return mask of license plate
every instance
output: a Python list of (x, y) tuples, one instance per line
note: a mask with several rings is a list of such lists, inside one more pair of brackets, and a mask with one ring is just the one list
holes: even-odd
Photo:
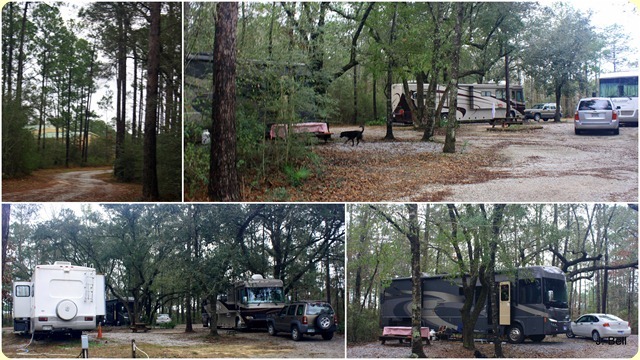
[(307, 332), (309, 333), (313, 333), (316, 331), (313, 329), (308, 329)]
[(566, 331), (567, 330), (567, 326), (563, 326), (563, 331)]
[(625, 332), (623, 331), (618, 331), (619, 334), (623, 334)]

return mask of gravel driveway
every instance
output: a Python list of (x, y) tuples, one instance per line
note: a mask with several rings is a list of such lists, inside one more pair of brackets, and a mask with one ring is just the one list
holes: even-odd
[[(597, 345), (589, 339), (569, 339), (562, 335), (555, 337), (549, 337), (540, 343), (534, 343), (527, 341), (521, 344), (503, 344), (503, 352), (507, 358), (633, 358), (638, 352), (638, 335), (628, 336), (626, 345)], [(348, 345), (347, 352), (347, 358), (407, 358), (410, 354), (409, 344), (402, 345), (396, 344), (382, 345), (377, 342), (357, 345)], [(473, 352), (462, 348), (461, 342), (435, 341), (424, 349), (428, 357), (439, 358), (473, 358)], [(493, 357), (494, 351), (494, 345), (477, 343), (475, 347), (488, 357)]]
[[(486, 170), (494, 174), (489, 181), (473, 181), (469, 183), (428, 183), (404, 196), (386, 201), (428, 201), (434, 193), (442, 194), (441, 201), (469, 202), (591, 202), (595, 201), (628, 202), (638, 202), (638, 127), (622, 127), (618, 136), (598, 133), (576, 136), (571, 121), (566, 120), (560, 123), (548, 122), (533, 123), (519, 127), (522, 131), (507, 131), (484, 124), (463, 124), (457, 131), (457, 152), (495, 155), (497, 159)], [(408, 160), (422, 152), (441, 152), (444, 136), (438, 135), (435, 143), (419, 143), (422, 133), (406, 127), (395, 127), (394, 134), (401, 142), (382, 142), (385, 132), (385, 127), (366, 127), (364, 134), (365, 143), (356, 148), (345, 144), (337, 138), (331, 150), (350, 152), (356, 155), (371, 151), (403, 152)], [(338, 136), (339, 132), (352, 127), (332, 127), (331, 131)]]

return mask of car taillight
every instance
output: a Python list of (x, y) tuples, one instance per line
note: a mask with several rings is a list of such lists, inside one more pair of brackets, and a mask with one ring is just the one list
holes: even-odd
[(605, 323), (601, 325), (604, 327), (610, 327), (610, 324), (609, 323)]
[(302, 319), (302, 324), (306, 325), (307, 323), (308, 325), (308, 321), (306, 316), (303, 316)]
[(617, 120), (618, 116), (617, 111), (614, 110), (612, 113), (612, 120)]
[(574, 120), (577, 121), (579, 120), (579, 114), (576, 110), (574, 117)]
[(40, 317), (39, 316), (38, 321), (42, 322), (46, 322), (48, 321), (48, 317)]

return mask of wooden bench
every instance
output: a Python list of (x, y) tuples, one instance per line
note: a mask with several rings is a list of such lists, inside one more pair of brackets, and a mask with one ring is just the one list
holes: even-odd
[(130, 329), (135, 333), (139, 331), (146, 332), (150, 331), (149, 330), (149, 329), (146, 325), (146, 324), (137, 323), (130, 325)]
[(315, 136), (320, 140), (324, 140), (325, 143), (327, 143), (329, 139), (330, 140), (333, 133), (329, 132), (315, 132)]

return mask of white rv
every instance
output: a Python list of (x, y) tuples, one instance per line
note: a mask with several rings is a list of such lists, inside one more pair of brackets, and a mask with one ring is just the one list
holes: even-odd
[(37, 265), (35, 269), (30, 282), (23, 281), (13, 282), (13, 305), (14, 331), (24, 333), (69, 333), (73, 336), (79, 337), (83, 330), (95, 330), (97, 322), (97, 317), (105, 314), (105, 285), (104, 276), (96, 274), (96, 270), (92, 268), (73, 265), (69, 262), (57, 261), (52, 265)]
[[(489, 121), (507, 117), (506, 110), (506, 87), (504, 83), (492, 84), (458, 84), (458, 90), (456, 118), (463, 122)], [(393, 84), (391, 88), (392, 106), (395, 122), (411, 123), (411, 116), (408, 101), (411, 100), (415, 105), (417, 97), (417, 83), (409, 82), (409, 96), (405, 95), (403, 84)], [(523, 88), (520, 84), (511, 84), (510, 89), (510, 112), (509, 117), (514, 118), (523, 116), (525, 107)], [(437, 85), (435, 100), (437, 105), (445, 91), (445, 86)], [(445, 100), (441, 115), (443, 118), (447, 118), (449, 111), (448, 96)], [(424, 84), (425, 98), (429, 84)]]

